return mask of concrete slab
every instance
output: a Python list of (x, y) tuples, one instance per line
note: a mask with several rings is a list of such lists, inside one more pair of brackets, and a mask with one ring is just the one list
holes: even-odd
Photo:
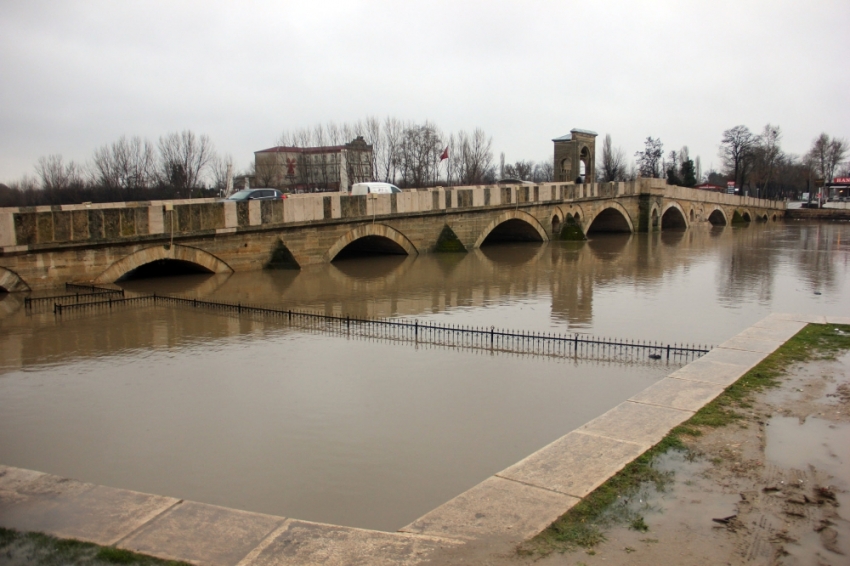
[(41, 478), (20, 486), (15, 492), (3, 491), (0, 495), (0, 526), (18, 530), (43, 532), (62, 538), (72, 538), (104, 545), (112, 545), (179, 501), (174, 498), (159, 496), (95, 485), (44, 474)]
[(751, 328), (769, 328), (773, 329), (784, 328), (790, 330), (797, 327), (797, 332), (809, 324), (808, 322), (776, 318), (769, 316), (754, 324)]
[(176, 505), (118, 543), (119, 547), (136, 552), (153, 555), (167, 559), (226, 566), (235, 565), (277, 528), (284, 524), (285, 518), (225, 508), (196, 502), (187, 501)]
[(744, 335), (740, 334), (720, 344), (720, 348), (735, 349), (768, 354), (773, 352), (782, 345), (783, 341), (777, 340), (757, 338), (750, 335)]
[(772, 313), (763, 320), (772, 320), (770, 319), (782, 320), (797, 321), (809, 323), (824, 324), (826, 321), (826, 317), (822, 315), (801, 314), (791, 313)]
[(696, 382), (701, 382), (710, 383), (724, 387), (728, 387), (750, 369), (750, 366), (723, 363), (710, 361), (700, 359), (672, 373), (667, 377)]
[(671, 429), (692, 416), (693, 412), (626, 401), (577, 429), (580, 432), (638, 444), (646, 450), (661, 440)]
[(498, 473), (499, 477), (581, 498), (588, 494), (638, 456), (645, 450), (644, 446), (628, 442), (573, 431), (503, 471)]
[(461, 544), (460, 542), (400, 533), (389, 533), (293, 520), (289, 520), (240, 562), (238, 566), (298, 566), (303, 565), (348, 566), (352, 565), (375, 566), (410, 566), (423, 563), (430, 553), (438, 549)]
[(729, 349), (720, 347), (716, 347), (708, 353), (686, 367), (702, 362), (715, 362), (727, 364), (738, 365), (750, 369), (767, 357), (767, 353), (746, 351), (735, 349)]
[(753, 326), (743, 331), (733, 338), (744, 338), (778, 342), (783, 343), (791, 338), (808, 324), (796, 321), (761, 321), (761, 325)]
[(850, 325), (850, 317), (846, 317), (826, 316), (826, 323), (829, 324), (846, 325)]
[(694, 412), (697, 411), (724, 391), (725, 387), (721, 385), (702, 381), (688, 380), (667, 377), (657, 382), (629, 399), (634, 402), (667, 407)]
[(404, 527), (399, 531), (440, 537), (471, 540), (495, 536), (511, 536), (518, 540), (535, 535), (578, 502), (578, 498), (493, 476)]

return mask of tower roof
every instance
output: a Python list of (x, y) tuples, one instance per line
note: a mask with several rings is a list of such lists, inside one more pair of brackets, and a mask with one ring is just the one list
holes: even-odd
[(597, 132), (589, 130), (581, 129), (577, 128), (573, 128), (570, 133), (554, 139), (551, 141), (556, 142), (565, 142), (572, 141), (573, 137), (573, 134), (580, 134), (594, 136), (598, 136)]

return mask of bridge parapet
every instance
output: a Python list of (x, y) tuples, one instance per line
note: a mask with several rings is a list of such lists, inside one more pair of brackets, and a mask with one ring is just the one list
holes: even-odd
[(155, 240), (171, 237), (204, 236), (279, 227), (343, 221), (357, 222), (382, 217), (448, 213), (479, 209), (534, 206), (538, 204), (571, 203), (590, 200), (628, 198), (642, 195), (731, 206), (784, 210), (785, 203), (671, 186), (658, 179), (639, 179), (631, 182), (582, 184), (564, 183), (543, 183), (535, 185), (495, 185), (409, 190), (398, 194), (353, 196), (339, 193), (299, 195), (280, 201), (223, 202), (212, 199), (201, 199), (10, 208), (0, 209), (0, 249), (4, 254), (23, 253), (33, 250)]

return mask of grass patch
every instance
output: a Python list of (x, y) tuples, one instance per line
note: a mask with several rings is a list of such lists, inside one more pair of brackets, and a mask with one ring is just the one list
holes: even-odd
[(557, 235), (558, 239), (566, 241), (582, 241), (587, 239), (579, 224), (572, 215), (567, 214), (564, 222), (559, 234)]
[(630, 522), (629, 529), (641, 532), (646, 532), (649, 530), (649, 526), (646, 523), (643, 517), (639, 515)]
[(434, 251), (444, 253), (463, 253), (468, 252), (454, 231), (446, 224), (442, 230), (435, 245)]
[(82, 566), (106, 566), (114, 564), (128, 564), (142, 566), (189, 566), (187, 563), (163, 560), (149, 556), (111, 547), (103, 547), (95, 544), (72, 539), (60, 539), (40, 533), (29, 532), (23, 533), (10, 529), (0, 528), (0, 550), (2, 554), (0, 563), (17, 564), (30, 564), (38, 566), (63, 566), (72, 564)]
[(651, 482), (658, 491), (663, 491), (672, 479), (670, 474), (659, 471), (652, 465), (656, 458), (670, 450), (688, 451), (683, 438), (690, 436), (699, 436), (704, 428), (722, 427), (742, 419), (741, 410), (751, 407), (753, 396), (759, 392), (779, 384), (783, 375), (792, 364), (819, 359), (834, 359), (839, 352), (850, 350), (850, 326), (809, 324), (796, 335), (732, 385), (722, 394), (695, 414), (692, 418), (672, 430), (663, 440), (630, 463), (586, 497), (537, 536), (521, 544), (516, 550), (523, 555), (546, 555), (556, 551), (561, 552), (592, 548), (605, 540), (605, 529), (613, 523), (626, 524), (635, 530), (643, 532), (649, 528), (641, 515), (617, 512), (617, 502), (626, 500), (639, 491), (640, 487)]

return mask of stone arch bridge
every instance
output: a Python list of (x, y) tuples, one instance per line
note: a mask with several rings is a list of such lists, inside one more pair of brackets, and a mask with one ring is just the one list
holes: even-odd
[(530, 185), (456, 187), (403, 192), (399, 194), (352, 196), (337, 193), (294, 196), (282, 201), (217, 202), (210, 199), (0, 209), (0, 291), (22, 291), (56, 286), (68, 282), (110, 283), (126, 277), (143, 267), (166, 263), (205, 272), (224, 273), (273, 267), (294, 268), (333, 261), (343, 256), (360, 253), (394, 253), (411, 255), (440, 251), (462, 251), (476, 248), (490, 241), (542, 241), (607, 232), (645, 232), (657, 230), (680, 230), (752, 222), (777, 221), (785, 216), (785, 203), (670, 186), (657, 179), (640, 179), (634, 182), (593, 184), (549, 183)]

